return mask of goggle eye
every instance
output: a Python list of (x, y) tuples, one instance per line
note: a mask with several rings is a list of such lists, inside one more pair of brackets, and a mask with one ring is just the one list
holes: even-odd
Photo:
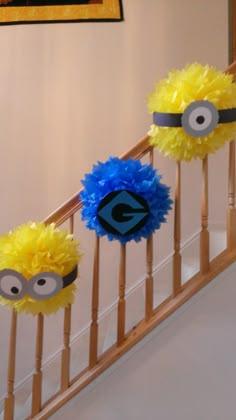
[(37, 300), (43, 300), (48, 299), (56, 295), (63, 287), (63, 279), (58, 274), (49, 272), (44, 272), (36, 275), (32, 277), (30, 281), (28, 286), (29, 288), (29, 292), (30, 296)]
[(190, 104), (185, 110), (182, 116), (182, 126), (186, 133), (195, 138), (207, 136), (209, 134), (213, 131), (218, 123), (219, 119), (219, 114), (217, 108), (210, 102), (206, 100), (202, 100), (200, 101), (196, 101)]
[(26, 281), (22, 275), (21, 274), (10, 269), (4, 269), (0, 271), (0, 296), (10, 300), (18, 300), (22, 298), (23, 298), (26, 293), (27, 289), (27, 285)]

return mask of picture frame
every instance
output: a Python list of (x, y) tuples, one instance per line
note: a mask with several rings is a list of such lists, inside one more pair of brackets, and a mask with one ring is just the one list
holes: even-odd
[(78, 22), (108, 22), (123, 21), (123, 15), (122, 0), (70, 0), (53, 0), (0, 0), (0, 25), (43, 23), (55, 23)]

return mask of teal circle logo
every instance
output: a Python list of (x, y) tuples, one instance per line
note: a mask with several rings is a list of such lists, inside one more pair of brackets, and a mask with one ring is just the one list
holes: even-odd
[(108, 194), (102, 199), (97, 212), (98, 220), (103, 228), (110, 233), (122, 235), (124, 236), (138, 232), (146, 224), (149, 214), (149, 207), (146, 200), (142, 196), (127, 190), (117, 190), (119, 191), (114, 191)]

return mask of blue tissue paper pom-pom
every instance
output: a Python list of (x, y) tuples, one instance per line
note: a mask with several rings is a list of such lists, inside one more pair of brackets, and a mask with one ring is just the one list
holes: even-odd
[[(80, 198), (83, 206), (81, 212), (83, 221), (86, 221), (86, 226), (90, 229), (95, 230), (98, 236), (102, 236), (107, 235), (109, 240), (118, 240), (123, 244), (133, 240), (137, 242), (143, 238), (147, 238), (156, 230), (160, 228), (161, 223), (166, 222), (166, 216), (171, 208), (172, 201), (169, 196), (170, 188), (160, 182), (161, 177), (153, 167), (149, 164), (143, 164), (138, 160), (123, 160), (111, 157), (105, 163), (99, 162), (93, 166), (93, 170), (90, 174), (86, 174), (82, 182), (84, 189), (80, 194)], [(125, 198), (126, 204), (121, 203), (122, 212), (121, 217), (122, 224), (120, 221), (118, 212), (114, 218), (120, 222), (115, 224), (115, 229), (107, 229), (101, 221), (100, 213), (101, 205), (110, 215), (110, 221), (115, 207), (117, 211), (120, 205), (119, 198), (119, 192), (122, 192), (122, 198)], [(137, 224), (137, 229), (121, 229), (122, 233), (116, 230), (116, 225), (132, 227), (132, 219), (143, 219), (143, 215), (139, 216), (142, 212), (142, 203), (146, 203), (148, 210), (145, 217), (145, 223), (141, 222)]]

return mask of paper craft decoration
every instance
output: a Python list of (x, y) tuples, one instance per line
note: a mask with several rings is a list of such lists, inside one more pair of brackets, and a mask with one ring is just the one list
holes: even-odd
[(107, 235), (109, 240), (118, 239), (123, 245), (131, 240), (139, 241), (143, 238), (148, 238), (155, 230), (160, 228), (161, 223), (166, 222), (166, 216), (171, 208), (172, 201), (169, 196), (169, 188), (160, 182), (161, 176), (154, 170), (150, 164), (142, 165), (140, 160), (122, 160), (118, 158), (111, 157), (104, 163), (99, 162), (93, 168), (91, 173), (85, 175), (85, 179), (82, 182), (84, 189), (79, 195), (83, 205), (81, 213), (82, 215), (82, 220), (86, 221), (86, 226), (90, 229), (95, 230), (98, 236), (102, 236)]
[(198, 158), (202, 159), (209, 153), (215, 152), (218, 149), (223, 146), (225, 142), (233, 139), (236, 133), (236, 87), (233, 81), (233, 76), (219, 71), (213, 67), (207, 65), (203, 66), (199, 63), (195, 63), (187, 66), (182, 70), (178, 70), (170, 72), (167, 78), (160, 81), (156, 86), (154, 91), (148, 98), (148, 110), (153, 113), (153, 124), (149, 132), (151, 145), (155, 146), (166, 155), (179, 160), (189, 161), (194, 158)]
[(38, 222), (36, 223), (31, 222), (22, 225), (7, 234), (0, 237), (0, 304), (9, 306), (16, 309), (17, 312), (25, 312), (35, 315), (39, 313), (46, 315), (50, 314), (73, 303), (76, 289), (74, 282), (78, 275), (77, 265), (81, 257), (77, 250), (78, 246), (78, 242), (72, 240), (72, 235), (60, 230), (56, 228), (54, 224), (47, 225)]

